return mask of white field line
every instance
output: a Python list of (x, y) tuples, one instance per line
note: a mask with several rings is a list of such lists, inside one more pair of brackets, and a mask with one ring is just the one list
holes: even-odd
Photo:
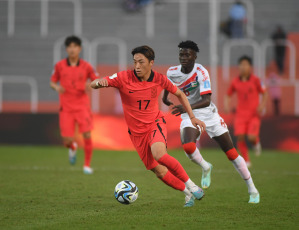
[[(5, 170), (12, 171), (82, 171), (82, 168), (76, 167), (64, 167), (42, 166), (10, 166), (4, 167), (6, 166), (0, 166), (0, 171), (7, 171)], [(145, 171), (145, 169), (141, 168), (135, 168), (129, 167), (131, 168), (107, 167), (96, 167), (92, 169), (96, 170), (94, 171), (102, 171), (123, 172), (138, 172)], [(250, 170), (252, 173), (257, 174), (269, 174), (269, 175), (273, 174), (292, 175), (299, 176), (299, 171), (287, 171), (273, 172), (265, 170)], [(232, 168), (231, 170), (213, 169), (213, 173), (222, 174), (230, 174), (236, 171)], [(197, 172), (202, 170), (199, 170), (189, 169), (188, 172)]]

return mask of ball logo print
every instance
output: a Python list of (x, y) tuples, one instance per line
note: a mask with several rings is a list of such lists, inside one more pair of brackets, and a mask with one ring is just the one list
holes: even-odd
[(116, 185), (114, 193), (116, 200), (123, 204), (130, 204), (136, 201), (138, 197), (138, 193), (139, 193), (137, 186), (132, 182), (128, 180), (125, 180), (120, 182)]

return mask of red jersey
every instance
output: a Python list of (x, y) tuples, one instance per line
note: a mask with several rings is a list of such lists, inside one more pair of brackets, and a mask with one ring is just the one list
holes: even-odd
[(232, 82), (228, 90), (227, 94), (230, 96), (235, 92), (237, 93), (238, 102), (237, 107), (237, 115), (240, 115), (246, 117), (251, 117), (255, 115), (257, 115), (257, 109), (259, 105), (259, 95), (260, 93), (264, 93), (266, 89), (265, 88), (261, 83), (260, 79), (257, 77), (253, 75), (251, 75), (248, 79), (247, 81), (242, 81), (240, 77), (235, 78)]
[(63, 59), (56, 64), (51, 79), (52, 82), (60, 82), (60, 85), (65, 89), (65, 93), (59, 94), (60, 104), (61, 110), (66, 111), (76, 111), (81, 110), (86, 108), (90, 108), (89, 98), (86, 92), (86, 81), (89, 79), (94, 81), (97, 77), (91, 65), (87, 62), (81, 59), (78, 62), (76, 66), (71, 66), (68, 59)]
[(140, 135), (146, 133), (151, 127), (156, 120), (163, 117), (162, 113), (159, 109), (158, 99), (161, 92), (164, 89), (168, 91), (173, 94), (177, 91), (177, 87), (170, 82), (166, 76), (156, 72), (152, 71), (150, 76), (147, 81), (141, 81), (135, 74), (134, 70), (126, 70), (128, 71), (123, 71), (106, 78), (108, 82), (108, 86), (118, 88), (120, 92), (125, 118), (131, 134), (136, 135)]

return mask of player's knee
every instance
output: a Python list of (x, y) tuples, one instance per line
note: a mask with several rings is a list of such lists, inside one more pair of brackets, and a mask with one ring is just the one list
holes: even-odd
[(248, 136), (248, 141), (252, 143), (256, 143), (257, 138), (255, 137), (257, 136), (251, 135)]
[(156, 166), (153, 170), (152, 168), (152, 170), (156, 175), (159, 179), (162, 179), (166, 174), (168, 170), (165, 166), (161, 165)]
[(86, 132), (84, 133), (83, 134), (83, 138), (86, 139), (90, 139), (91, 137), (91, 132)]
[(245, 141), (245, 135), (238, 135), (237, 138), (238, 141)]
[(192, 142), (188, 142), (190, 143), (183, 144), (183, 148), (186, 153), (189, 154), (193, 154), (195, 152), (196, 148), (196, 143)]

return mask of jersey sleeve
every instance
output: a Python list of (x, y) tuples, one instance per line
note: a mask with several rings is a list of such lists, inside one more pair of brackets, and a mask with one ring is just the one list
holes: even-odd
[(88, 70), (87, 68), (88, 74), (88, 78), (92, 80), (90, 81), (92, 81), (98, 78), (98, 75), (94, 68), (90, 65), (88, 65)]
[(175, 94), (177, 91), (177, 86), (174, 85), (165, 75), (161, 75), (161, 84), (162, 88), (166, 90), (172, 94)]
[(258, 92), (260, 93), (264, 93), (266, 90), (266, 88), (262, 81), (258, 78), (256, 80), (256, 84)]
[(229, 96), (231, 96), (235, 91), (235, 86), (234, 81), (232, 82), (231, 83), (228, 89), (227, 94)]
[(200, 87), (200, 95), (210, 94), (212, 93), (211, 88), (211, 84), (209, 74), (207, 70), (205, 69), (201, 69), (200, 67), (200, 70), (201, 74), (199, 74), (199, 78), (198, 79)]
[(58, 82), (60, 80), (60, 76), (59, 69), (57, 65), (58, 64), (56, 64), (52, 73), (51, 80), (53, 82)]
[(121, 76), (120, 73), (116, 73), (110, 76), (105, 77), (104, 80), (105, 78), (108, 82), (108, 87), (121, 88), (121, 78), (120, 80)]

